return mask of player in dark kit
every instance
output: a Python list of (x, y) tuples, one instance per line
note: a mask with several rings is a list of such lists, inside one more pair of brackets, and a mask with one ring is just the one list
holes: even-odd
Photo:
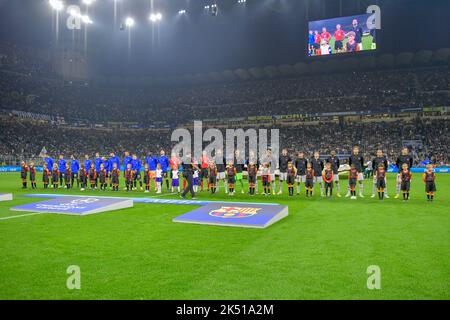
[[(352, 154), (349, 158), (349, 165), (351, 166), (353, 165), (357, 172), (357, 180), (359, 184), (359, 196), (364, 199), (363, 190), (363, 182), (364, 178), (363, 175), (364, 159), (361, 155), (359, 151), (359, 147), (355, 146), (354, 148), (353, 146)], [(350, 195), (350, 187), (346, 196), (347, 197), (351, 196)]]
[(27, 177), (29, 169), (25, 162), (23, 160), (21, 163), (21, 175), (22, 185), (22, 189), (26, 189), (27, 187)]
[(215, 155), (214, 160), (215, 163), (217, 168), (218, 173), (217, 176), (217, 180), (216, 191), (218, 192), (220, 188), (220, 181), (223, 181), (225, 191), (227, 194), (227, 190), (225, 178), (226, 174), (225, 175), (226, 164), (225, 160), (223, 156), (223, 153), (221, 149), (218, 149)]
[(143, 181), (145, 187), (145, 191), (146, 193), (150, 192), (150, 185), (151, 177), (149, 167), (150, 166), (146, 163), (144, 166)]
[(36, 181), (36, 175), (37, 171), (35, 166), (34, 163), (35, 162), (31, 162), (29, 167), (30, 177), (30, 181), (32, 189), (36, 189), (37, 188)]
[(217, 178), (218, 171), (216, 166), (214, 162), (211, 162), (209, 166), (209, 174), (208, 172), (209, 178), (209, 187), (212, 194), (216, 194)]
[(336, 154), (336, 151), (332, 150), (334, 151), (331, 151), (330, 156), (327, 160), (327, 162), (331, 164), (331, 168), (333, 172), (333, 181), (334, 181), (336, 185), (337, 192), (336, 196), (341, 197), (340, 191), (339, 174), (340, 161)]
[(261, 173), (261, 178), (264, 191), (264, 195), (266, 196), (271, 194), (270, 187), (271, 178), (270, 169), (270, 165), (268, 162), (264, 162), (266, 163), (263, 163)]
[(97, 178), (97, 173), (95, 168), (95, 164), (93, 163), (92, 163), (90, 168), (88, 172), (88, 177), (90, 184), (91, 191), (92, 190), (96, 188)]
[(131, 190), (132, 190), (134, 177), (133, 178), (134, 173), (132, 169), (132, 165), (130, 162), (127, 166), (126, 170), (124, 171), (124, 175), (126, 186), (126, 190), (127, 192)]
[(400, 172), (401, 180), (401, 190), (403, 194), (403, 200), (405, 201), (409, 200), (410, 188), (410, 183), (412, 178), (412, 174), (409, 169), (408, 165), (405, 162), (402, 167), (402, 171)]
[(120, 170), (118, 167), (118, 163), (113, 163), (113, 168), (111, 174), (112, 191), (119, 191), (119, 186)]
[(314, 181), (315, 173), (312, 167), (312, 165), (311, 163), (307, 163), (307, 167), (305, 173), (305, 181), (306, 197), (312, 196), (313, 195)]
[(100, 166), (100, 170), (98, 174), (99, 176), (100, 190), (105, 190), (106, 192), (107, 186), (107, 172), (103, 163)]
[(60, 177), (60, 172), (58, 168), (58, 164), (56, 163), (55, 162), (51, 173), (51, 179), (53, 186), (54, 189), (56, 189), (59, 187)]
[(315, 30), (314, 33), (314, 42), (313, 46), (314, 50), (314, 54), (319, 54), (320, 50), (321, 36), (318, 31), (319, 30)]
[(81, 167), (79, 171), (79, 177), (81, 189), (79, 190), (84, 191), (87, 186), (87, 172), (84, 164), (85, 163), (81, 164)]
[(380, 200), (384, 200), (384, 195), (386, 184), (386, 170), (383, 164), (380, 164), (377, 169), (375, 176), (377, 181), (377, 188), (379, 199)]
[(323, 179), (325, 186), (325, 193), (326, 197), (332, 197), (333, 185), (334, 175), (333, 170), (331, 167), (331, 163), (329, 162), (327, 162), (325, 166), (325, 168), (322, 174)]
[[(314, 156), (311, 160), (311, 164), (314, 171), (314, 184), (319, 183), (321, 195), (322, 198), (324, 195), (324, 190), (323, 183), (322, 172), (324, 168), (324, 164), (323, 163), (321, 159), (320, 161), (320, 153), (318, 152), (314, 152)], [(313, 195), (314, 193), (314, 188), (313, 190)]]
[(287, 173), (288, 163), (292, 161), (288, 154), (288, 150), (287, 149), (283, 149), (281, 154), (279, 158), (279, 169), (280, 173), (279, 180), (279, 190), (278, 194), (281, 195), (282, 193), (283, 181), (287, 181)]
[(358, 171), (355, 166), (355, 164), (352, 164), (349, 173), (349, 178), (348, 176), (349, 182), (348, 181), (349, 190), (351, 195), (351, 199), (356, 199), (356, 187), (358, 176)]
[(358, 23), (357, 19), (354, 19), (352, 22), (352, 32), (354, 32), (355, 36), (355, 41), (357, 45), (356, 50), (358, 51), (362, 51), (363, 49), (362, 41), (363, 33), (363, 29)]
[(428, 201), (433, 201), (436, 190), (435, 179), (436, 181), (436, 176), (434, 172), (433, 171), (433, 167), (430, 163), (428, 166), (427, 164), (426, 170), (424, 174), (422, 179), (425, 183), (425, 189), (427, 196)]
[[(379, 166), (383, 165), (385, 169), (388, 168), (388, 162), (386, 156), (382, 153), (384, 152), (380, 149), (376, 151), (376, 157), (372, 160), (373, 176), (373, 192), (371, 197), (374, 198), (377, 189), (377, 185), (376, 172)], [(386, 186), (385, 187), (385, 198), (389, 198), (388, 194), (386, 180), (385, 182)]]
[(306, 183), (306, 179), (305, 174), (306, 176), (306, 170), (308, 161), (307, 160), (304, 156), (304, 152), (299, 152), (298, 155), (297, 159), (295, 161), (295, 165), (297, 173), (296, 179), (297, 185), (297, 195), (301, 194), (300, 193), (300, 187), (301, 183)]
[(257, 176), (258, 170), (256, 165), (252, 162), (250, 162), (247, 168), (248, 176), (249, 189), (249, 193), (250, 195), (254, 195), (255, 193), (255, 187), (257, 180)]
[[(396, 165), (399, 171), (402, 169), (403, 164), (407, 164), (410, 169), (413, 165), (413, 159), (411, 155), (409, 154), (409, 150), (406, 146), (401, 149), (401, 155), (397, 158), (396, 163)], [(396, 187), (396, 193), (395, 198), (398, 199), (400, 195), (401, 185), (401, 181), (400, 172), (399, 172), (397, 176)]]
[(233, 161), (230, 161), (229, 164), (226, 169), (229, 194), (232, 195), (234, 195), (235, 175), (236, 177), (237, 171), (233, 164)]
[(248, 171), (248, 167), (252, 164), (254, 165), (256, 170), (256, 174), (254, 180), (254, 187), (253, 194), (258, 194), (258, 177), (257, 172), (258, 174), (258, 168), (260, 167), (260, 163), (256, 154), (254, 150), (250, 150), (249, 153), (249, 155), (246, 161), (247, 169), (247, 173)]
[(70, 189), (72, 185), (72, 172), (69, 164), (66, 164), (66, 172), (64, 176), (64, 180), (66, 189)]
[(288, 186), (289, 196), (291, 196), (291, 198), (294, 194), (294, 186), (296, 175), (296, 168), (293, 166), (292, 161), (289, 160), (286, 170), (286, 179)]
[(46, 163), (44, 163), (43, 168), (43, 174), (42, 181), (44, 185), (44, 189), (47, 189), (51, 178), (51, 173), (49, 169), (48, 168)]

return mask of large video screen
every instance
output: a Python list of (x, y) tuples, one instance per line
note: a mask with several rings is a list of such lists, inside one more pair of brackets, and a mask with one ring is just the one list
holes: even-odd
[(375, 29), (369, 29), (369, 25), (373, 25), (373, 17), (371, 13), (359, 15), (343, 17), (309, 22), (308, 51), (308, 56), (316, 56), (340, 54), (376, 50), (377, 46)]

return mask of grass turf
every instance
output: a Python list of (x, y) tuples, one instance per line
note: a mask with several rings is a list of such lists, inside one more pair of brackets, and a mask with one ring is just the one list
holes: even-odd
[[(381, 202), (369, 197), (373, 188), (370, 181), (365, 182), (365, 199), (351, 200), (347, 198), (322, 199), (317, 195), (311, 199), (305, 199), (304, 195), (290, 199), (287, 195), (264, 197), (260, 195), (254, 197), (238, 194), (232, 198), (222, 193), (212, 196), (203, 192), (198, 198), (231, 201), (272, 201), (289, 206), (289, 217), (264, 230), (173, 223), (171, 219), (190, 210), (193, 206), (137, 204), (131, 209), (80, 217), (51, 214), (43, 214), (0, 221), (0, 299), (450, 299), (450, 241), (449, 190), (450, 175), (442, 174), (437, 177), (437, 198), (432, 204), (427, 202), (420, 176), (415, 174), (412, 184), (412, 199), (407, 203), (392, 198)], [(19, 174), (0, 173), (0, 193), (13, 192), (16, 200), (0, 203), (0, 218), (21, 214), (8, 210), (11, 206), (34, 202), (39, 200), (20, 196), (34, 192), (30, 190), (21, 191)], [(378, 265), (381, 269), (381, 290), (368, 290), (366, 269), (370, 265)], [(81, 269), (81, 290), (68, 290), (66, 268), (71, 265), (78, 265)], [(112, 195), (111, 192), (88, 192), (57, 190), (56, 193)], [(395, 176), (390, 174), (388, 184), (391, 196), (395, 188)], [(147, 196), (140, 192), (127, 193), (121, 191), (116, 195)], [(41, 187), (37, 192), (44, 193)]]

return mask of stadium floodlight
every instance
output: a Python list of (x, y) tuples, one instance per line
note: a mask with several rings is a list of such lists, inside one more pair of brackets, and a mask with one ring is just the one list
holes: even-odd
[(246, 0), (238, 0), (237, 3), (240, 4), (245, 4), (246, 2)]
[(125, 25), (130, 28), (134, 26), (135, 22), (133, 18), (129, 17), (127, 17), (125, 21)]
[(150, 13), (149, 19), (150, 21), (155, 22), (162, 20), (162, 14), (160, 13), (152, 13), (151, 15)]
[(95, 0), (83, 0), (83, 3), (88, 6), (92, 4)]
[(178, 14), (183, 15), (181, 14), (186, 14), (186, 10), (182, 9), (183, 10), (179, 10), (178, 13)]
[(60, 0), (49, 0), (49, 3), (52, 8), (57, 11), (61, 11), (64, 7), (64, 5), (62, 1)]
[(209, 4), (208, 6), (207, 4), (204, 8), (204, 9), (209, 10), (210, 8)]

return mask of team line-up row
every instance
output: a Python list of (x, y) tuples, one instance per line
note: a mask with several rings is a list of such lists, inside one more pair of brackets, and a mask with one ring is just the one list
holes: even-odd
[[(104, 160), (92, 162), (88, 159), (78, 167), (78, 161), (73, 159), (67, 164), (61, 155), (58, 163), (52, 163), (52, 158), (46, 157), (42, 177), (44, 188), (73, 188), (75, 184), (83, 191), (87, 188), (118, 191), (121, 178), (125, 179), (125, 191), (138, 191), (138, 184), (141, 191), (149, 192), (154, 188), (157, 194), (161, 194), (164, 179), (168, 191), (181, 193), (180, 179), (184, 163), (165, 157), (167, 161), (166, 165), (158, 159), (151, 165), (147, 159), (142, 173), (140, 160), (134, 154), (131, 158), (127, 152), (124, 159), (125, 169), (122, 176), (120, 169), (120, 160), (114, 161), (115, 155), (111, 154), (113, 161), (107, 161), (113, 167), (106, 169)], [(186, 175), (188, 171), (192, 171), (192, 181), (184, 179), (183, 184), (184, 189), (191, 183), (194, 192), (203, 191), (206, 184), (208, 192), (214, 193), (218, 192), (222, 181), (226, 193), (234, 196), (236, 183), (240, 185), (242, 194), (244, 193), (243, 168), (247, 170), (248, 188), (248, 195), (258, 194), (258, 177), (260, 176), (264, 195), (276, 194), (276, 182), (275, 175), (268, 161), (261, 164), (250, 162), (246, 165), (234, 164), (234, 159), (219, 165), (203, 156), (200, 164), (192, 163), (188, 164), (189, 168), (184, 170)], [(300, 194), (301, 185), (304, 184), (307, 198), (314, 195), (314, 184), (319, 184), (321, 197), (332, 197), (334, 186), (337, 190), (336, 196), (340, 197), (339, 160), (334, 151), (324, 163), (316, 152), (313, 158), (309, 160), (300, 152), (294, 161), (287, 154), (287, 150), (283, 150), (279, 158), (279, 172), (278, 194), (282, 194), (283, 183), (287, 184), (290, 196), (294, 196), (294, 188), (296, 184), (296, 194)], [(355, 147), (352, 154), (349, 158), (350, 169), (348, 173), (348, 188), (346, 196), (356, 200), (356, 186), (359, 186), (359, 196), (363, 198), (363, 173), (364, 161), (359, 152), (359, 148)], [(397, 160), (397, 165), (400, 169), (397, 178), (395, 198), (399, 198), (401, 190), (404, 201), (409, 200), (412, 175), (409, 169), (412, 163), (412, 158), (405, 147)], [(388, 199), (386, 177), (387, 161), (381, 150), (378, 150), (372, 162), (373, 168), (373, 190), (372, 197), (376, 197), (377, 192), (379, 200)], [(28, 173), (32, 189), (37, 188), (36, 181), (37, 172), (34, 163), (27, 164), (22, 161), (21, 166), (22, 187), (27, 188)], [(436, 190), (436, 176), (430, 164), (423, 175), (423, 179), (428, 200), (432, 201)]]

